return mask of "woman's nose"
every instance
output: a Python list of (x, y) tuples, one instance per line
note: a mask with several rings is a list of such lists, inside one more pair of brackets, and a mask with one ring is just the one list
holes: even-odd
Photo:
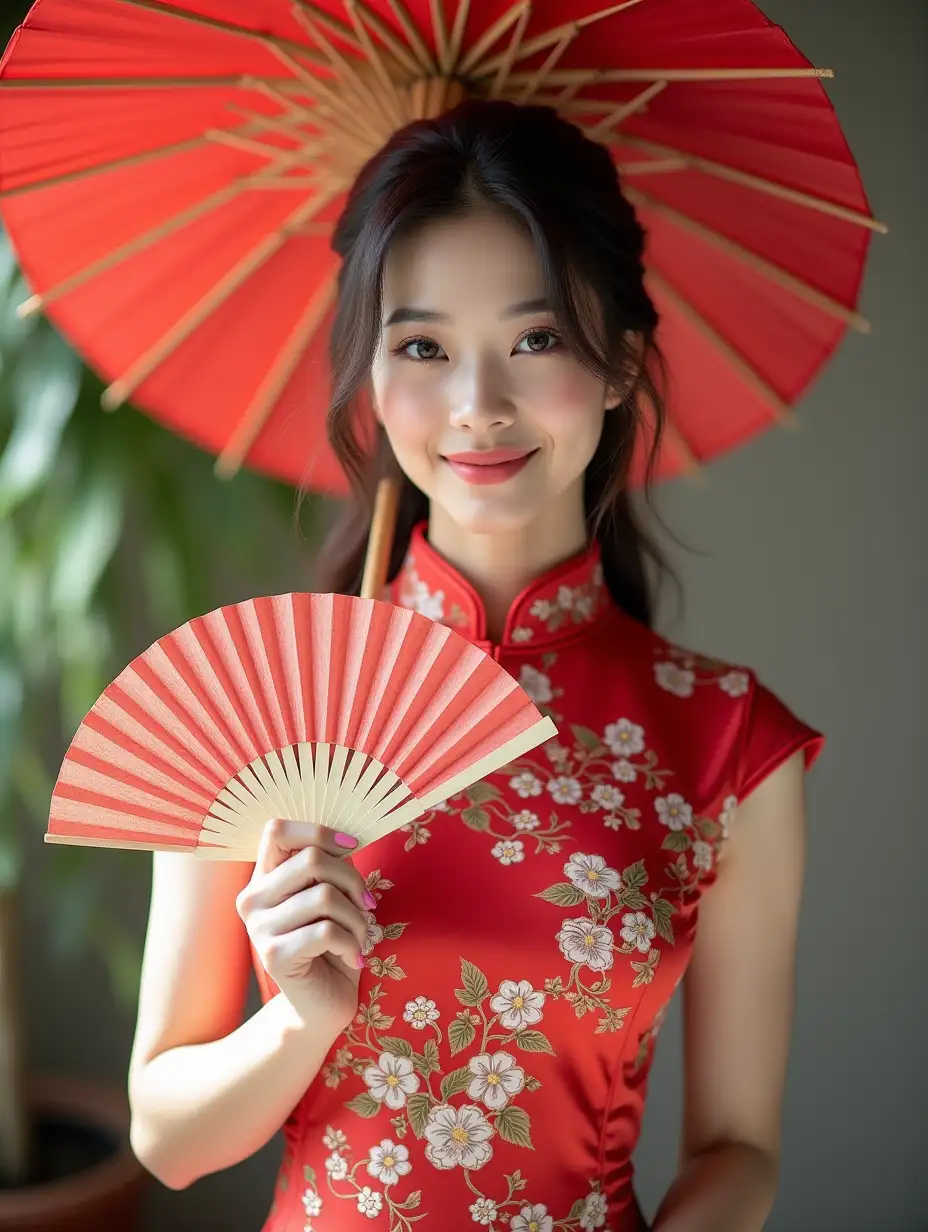
[(448, 384), (450, 426), (477, 433), (488, 428), (511, 425), (515, 417), (515, 408), (504, 376), (492, 361), (477, 362), (459, 369)]

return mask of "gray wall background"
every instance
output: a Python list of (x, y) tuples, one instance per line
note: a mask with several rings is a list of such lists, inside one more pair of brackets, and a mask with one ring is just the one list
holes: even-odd
[[(688, 598), (684, 620), (663, 622), (664, 631), (697, 648), (752, 665), (802, 716), (828, 733), (829, 746), (809, 782), (809, 851), (799, 970), (799, 998), (787, 1099), (782, 1183), (771, 1232), (924, 1232), (928, 1227), (928, 1170), (922, 1157), (928, 1077), (923, 1039), (926, 1013), (923, 886), (928, 861), (926, 792), (920, 775), (925, 738), (926, 487), (922, 473), (928, 456), (923, 366), (926, 307), (924, 126), (928, 111), (923, 59), (928, 51), (928, 4), (923, 0), (884, 0), (879, 6), (844, 0), (765, 0), (767, 15), (783, 24), (809, 58), (838, 72), (829, 88), (865, 179), (875, 213), (890, 225), (889, 237), (875, 237), (862, 308), (875, 324), (872, 337), (851, 336), (802, 406), (800, 432), (770, 434), (709, 468), (706, 485), (673, 484), (663, 491), (660, 508), (681, 538), (707, 556), (670, 549)], [(93, 963), (64, 974), (48, 965), (37, 942), (30, 947), (28, 998), (35, 1069), (124, 1078), (133, 1025), (111, 1007), (103, 974)], [(226, 1232), (257, 1232), (266, 1213), (280, 1145), (276, 1141), (244, 1164), (178, 1193), (154, 1190), (148, 1228), (178, 1232), (220, 1227)], [(681, 1081), (679, 1016), (672, 1014), (661, 1041), (638, 1161), (641, 1202), (652, 1213), (675, 1172)], [(123, 891), (125, 915), (142, 930), (148, 903), (130, 888)], [(41, 930), (38, 901), (28, 885), (30, 927)], [(42, 859), (38, 837), (30, 865)]]

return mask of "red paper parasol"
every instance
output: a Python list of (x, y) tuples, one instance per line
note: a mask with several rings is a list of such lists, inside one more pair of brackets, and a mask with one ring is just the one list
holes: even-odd
[(611, 149), (649, 236), (649, 285), (663, 320), (659, 336), (671, 372), (670, 426), (660, 474), (678, 474), (791, 416), (792, 407), (849, 326), (867, 327), (855, 310), (869, 237), (875, 229), (856, 167), (816, 70), (749, 0), (630, 0), (605, 7), (597, 0), (181, 0), (37, 0), (0, 63), (0, 196), (3, 218), (34, 295), (21, 311), (44, 310), (82, 355), (110, 382), (103, 404), (112, 409), (129, 399), (179, 433), (219, 455), (218, 472), (231, 475), (241, 464), (322, 490), (343, 491), (345, 481), (324, 442), (327, 377), (326, 342), (337, 266), (327, 238), (356, 170), (401, 124), (437, 113), (467, 94), (550, 103)]

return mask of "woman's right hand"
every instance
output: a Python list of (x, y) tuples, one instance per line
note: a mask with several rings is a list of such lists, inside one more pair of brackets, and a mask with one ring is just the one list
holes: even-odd
[(337, 836), (335, 830), (301, 821), (274, 819), (264, 827), (252, 879), (236, 897), (236, 907), (263, 967), (303, 1020), (318, 1022), (320, 1014), (340, 1030), (349, 1024), (357, 1010), (362, 951), (369, 931), (365, 915), (376, 903), (353, 864), (347, 858), (349, 836)]

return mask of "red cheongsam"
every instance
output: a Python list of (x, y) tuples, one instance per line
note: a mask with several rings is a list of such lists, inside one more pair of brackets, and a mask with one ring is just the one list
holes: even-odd
[[(357, 1017), (334, 1043), (320, 1072), (285, 1124), (285, 1154), (265, 1232), (411, 1232), (416, 1224), (441, 1232), (483, 1228), (522, 1232), (605, 1229), (628, 1232), (644, 1227), (632, 1188), (632, 1155), (638, 1139), (655, 1036), (691, 953), (702, 894), (710, 890), (738, 802), (797, 749), (812, 763), (823, 743), (748, 671), (679, 649), (623, 613), (606, 590), (596, 547), (541, 576), (512, 604), (501, 645), (489, 643), (481, 601), (469, 584), (431, 548), (420, 526), (389, 597), (450, 626), (499, 660), (558, 726), (559, 738), (353, 857), (374, 896)], [(277, 991), (259, 966), (258, 977), (265, 1000)]]

